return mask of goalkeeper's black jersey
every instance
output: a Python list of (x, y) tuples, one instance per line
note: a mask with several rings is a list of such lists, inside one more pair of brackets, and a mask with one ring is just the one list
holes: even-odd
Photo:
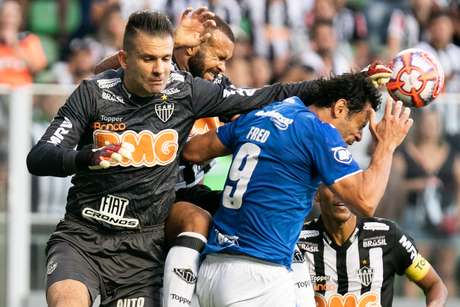
[[(178, 71), (172, 72), (167, 85), (161, 94), (146, 98), (137, 97), (127, 92), (123, 84), (123, 70), (108, 70), (91, 80), (84, 80), (67, 100), (54, 119), (42, 138), (29, 154), (28, 159), (29, 170), (36, 175), (67, 176), (75, 173), (68, 196), (66, 214), (93, 223), (100, 223), (108, 227), (121, 229), (134, 228), (162, 223), (165, 219), (175, 196), (174, 190), (177, 174), (179, 156), (195, 120), (199, 118), (223, 115), (228, 117), (286, 97), (296, 95), (308, 89), (309, 82), (285, 85), (278, 84), (260, 89), (239, 89), (209, 82), (199, 78), (194, 78), (188, 73)], [(118, 143), (128, 142), (134, 145), (133, 160), (129, 162), (125, 160), (105, 170), (77, 170), (75, 163), (76, 149), (91, 145), (100, 147), (107, 143)]]
[(393, 285), (395, 274), (403, 274), (409, 266), (419, 260), (417, 251), (414, 241), (393, 222), (385, 219), (375, 218), (366, 218), (360, 219), (354, 232), (342, 246), (337, 245), (328, 234), (320, 218), (305, 224), (302, 231), (297, 245), (309, 263), (311, 280), (315, 291), (315, 299), (318, 306), (327, 307), (346, 306), (355, 307), (371, 305), (386, 307), (392, 306), (393, 292)]

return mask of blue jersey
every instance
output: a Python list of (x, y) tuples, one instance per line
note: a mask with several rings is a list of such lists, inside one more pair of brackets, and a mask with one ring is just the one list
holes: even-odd
[(298, 239), (305, 217), (311, 211), (312, 199), (321, 181), (329, 185), (342, 178), (361, 171), (348, 150), (339, 132), (331, 125), (322, 121), (295, 96), (280, 102), (276, 102), (265, 107), (242, 116), (237, 120), (219, 128), (217, 133), (220, 140), (233, 154), (233, 160), (223, 193), (221, 206), (213, 218), (213, 223), (204, 253), (219, 253), (242, 254), (290, 267), (295, 245)]

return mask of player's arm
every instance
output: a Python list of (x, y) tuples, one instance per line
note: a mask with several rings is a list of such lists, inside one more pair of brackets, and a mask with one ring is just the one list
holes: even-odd
[(92, 149), (90, 145), (76, 150), (75, 149), (84, 133), (89, 127), (95, 104), (92, 97), (90, 86), (87, 81), (83, 81), (79, 87), (75, 90), (58, 112), (43, 136), (36, 145), (32, 148), (27, 157), (27, 166), (30, 173), (39, 176), (55, 176), (64, 177), (73, 174), (80, 169), (90, 169), (107, 168), (110, 164), (111, 160), (119, 161), (123, 157), (130, 158), (131, 146), (122, 144), (110, 144), (98, 149)]
[(375, 118), (375, 113), (373, 110), (370, 119), (369, 128), (376, 143), (369, 167), (365, 171), (357, 173), (333, 183), (330, 187), (338, 196), (351, 206), (362, 214), (369, 216), (373, 215), (385, 191), (389, 178), (394, 151), (401, 143), (404, 139), (413, 123), (413, 119), (409, 118), (410, 112), (409, 108), (403, 108), (401, 102), (396, 103), (391, 100), (388, 100), (385, 107), (385, 112), (381, 121), (377, 124)]
[(421, 257), (422, 260), (426, 262), (426, 264), (429, 268), (426, 274), (423, 278), (418, 280), (417, 276), (412, 275), (406, 271), (406, 276), (413, 281), (424, 291), (426, 298), (426, 307), (440, 307), (445, 306), (448, 294), (446, 287), (437, 273), (431, 266), (428, 262)]
[(221, 156), (227, 155), (231, 153), (229, 149), (225, 146), (219, 138), (217, 134), (216, 130), (211, 130), (204, 134), (195, 136), (189, 141), (186, 144), (183, 151), (183, 159), (196, 163), (200, 163), (216, 157)]
[(196, 118), (222, 116), (229, 118), (237, 114), (245, 113), (249, 111), (266, 105), (274, 101), (281, 100), (294, 96), (298, 96), (304, 101), (303, 97), (314, 84), (315, 81), (306, 81), (297, 83), (283, 84), (278, 83), (260, 88), (236, 88), (232, 86), (217, 84), (198, 78), (194, 78), (192, 82), (192, 108), (195, 114)]
[(401, 230), (398, 225), (394, 224), (391, 226), (394, 237), (394, 243), (391, 250), (391, 253), (393, 257), (392, 261), (396, 272), (401, 275), (403, 274), (412, 281), (416, 283), (424, 292), (426, 297), (426, 305), (429, 307), (441, 307), (445, 305), (447, 298), (447, 288), (435, 270), (430, 264), (418, 251), (414, 240), (406, 233)]
[(183, 151), (183, 159), (196, 163), (200, 163), (219, 156), (227, 155), (231, 153), (235, 143), (235, 136), (234, 132), (235, 126), (239, 124), (239, 120), (234, 120), (236, 121), (221, 126), (216, 130), (212, 130), (204, 134), (195, 136), (189, 141), (186, 144)]

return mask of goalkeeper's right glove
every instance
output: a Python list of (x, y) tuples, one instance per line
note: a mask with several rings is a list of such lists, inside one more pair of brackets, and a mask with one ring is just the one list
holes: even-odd
[(373, 84), (376, 88), (378, 88), (386, 84), (390, 79), (392, 74), (392, 69), (387, 66), (378, 62), (372, 62), (374, 63), (370, 64), (364, 68), (361, 72), (365, 72), (371, 80)]
[(77, 167), (80, 169), (87, 167), (92, 170), (106, 169), (110, 167), (114, 163), (121, 162), (123, 158), (130, 160), (132, 160), (132, 154), (134, 151), (134, 147), (132, 144), (125, 142), (118, 144), (112, 144), (106, 143), (106, 145), (102, 147), (96, 149), (86, 148), (81, 150), (77, 153), (76, 160)]

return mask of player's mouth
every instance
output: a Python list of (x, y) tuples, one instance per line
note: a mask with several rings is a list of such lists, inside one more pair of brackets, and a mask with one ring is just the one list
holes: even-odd
[(150, 78), (149, 83), (155, 85), (160, 85), (164, 83), (162, 79), (151, 79)]

